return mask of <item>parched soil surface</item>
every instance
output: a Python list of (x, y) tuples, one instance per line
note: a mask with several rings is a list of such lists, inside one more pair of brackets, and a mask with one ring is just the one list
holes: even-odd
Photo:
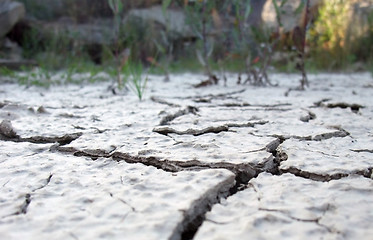
[(373, 80), (370, 74), (319, 74), (310, 76), (310, 87), (304, 91), (288, 90), (298, 85), (298, 75), (274, 74), (270, 78), (280, 85), (275, 87), (257, 87), (235, 84), (237, 75), (229, 75), (227, 87), (221, 84), (198, 88), (193, 86), (204, 80), (204, 76), (189, 74), (171, 76), (171, 81), (166, 83), (158, 76), (150, 76), (144, 99), (140, 101), (132, 92), (122, 91), (116, 94), (108, 89), (110, 83), (58, 86), (48, 88), (28, 87), (11, 84), (0, 84), (0, 236), (4, 239), (173, 239), (370, 239), (373, 234)]

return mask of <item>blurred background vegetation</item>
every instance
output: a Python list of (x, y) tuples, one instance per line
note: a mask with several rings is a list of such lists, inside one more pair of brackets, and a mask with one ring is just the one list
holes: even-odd
[[(295, 27), (304, 25), (306, 10), (306, 0), (149, 0), (16, 0), (25, 8), (25, 14), (4, 36), (0, 36), (1, 41), (0, 59), (29, 61), (47, 70), (55, 70), (68, 69), (75, 72), (96, 71), (103, 69), (120, 72), (127, 60), (146, 67), (152, 66), (153, 73), (162, 73), (192, 71), (231, 71), (243, 73), (253, 66), (261, 68), (273, 67), (277, 71), (296, 72), (297, 64), (297, 41), (293, 35)], [(307, 71), (373, 71), (373, 0), (311, 0), (306, 27), (305, 62)]]

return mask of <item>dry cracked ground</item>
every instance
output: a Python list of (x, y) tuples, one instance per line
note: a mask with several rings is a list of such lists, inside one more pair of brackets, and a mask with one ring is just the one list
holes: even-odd
[(204, 79), (202, 75), (173, 75), (169, 83), (162, 82), (161, 77), (151, 76), (144, 100), (140, 102), (131, 92), (115, 95), (108, 89), (109, 83), (57, 86), (47, 89), (2, 83), (0, 89), (0, 239), (172, 239), (373, 239), (373, 100), (373, 80), (370, 74), (349, 74), (319, 74), (310, 76), (311, 87), (304, 91), (291, 91), (285, 96), (288, 89), (298, 84), (298, 75), (273, 74), (271, 78), (280, 85), (276, 87), (255, 87), (235, 84), (236, 76), (230, 76), (227, 86), (219, 85), (196, 89), (192, 86)]

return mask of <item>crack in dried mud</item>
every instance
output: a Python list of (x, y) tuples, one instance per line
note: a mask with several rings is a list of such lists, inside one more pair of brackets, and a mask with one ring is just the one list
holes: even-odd
[[(287, 156), (286, 153), (281, 153), (276, 150), (272, 150), (273, 157), (267, 158), (267, 161), (262, 164), (258, 164), (256, 167), (256, 171), (254, 175), (253, 174), (249, 175), (245, 175), (245, 177), (240, 176), (240, 173), (236, 173), (236, 184), (230, 188), (229, 193), (225, 198), (228, 198), (236, 194), (237, 192), (242, 191), (249, 187), (250, 185), (249, 181), (252, 179), (257, 177), (260, 173), (264, 172), (268, 172), (274, 174), (280, 174), (279, 168), (281, 161), (287, 160)], [(199, 215), (193, 221), (188, 224), (181, 235), (181, 240), (186, 240), (193, 239), (196, 233), (202, 224), (206, 219), (206, 215), (211, 209), (213, 205), (222, 201), (220, 196), (217, 202), (206, 207), (204, 211)], [(279, 146), (281, 144), (272, 144), (272, 142), (266, 146), (275, 145)]]
[(373, 153), (373, 149), (351, 149), (351, 151), (358, 153), (366, 152), (367, 153)]
[(256, 125), (263, 125), (269, 122), (267, 121), (260, 121), (256, 122), (250, 122), (241, 124), (233, 123), (228, 123), (223, 125), (217, 126), (213, 126), (207, 127), (203, 129), (188, 129), (183, 131), (177, 130), (173, 128), (165, 126), (159, 127), (155, 127), (152, 131), (163, 135), (168, 136), (168, 134), (187, 135), (199, 136), (205, 134), (212, 133), (217, 134), (221, 132), (225, 132), (230, 130), (230, 128), (252, 127)]
[[(282, 110), (277, 107), (293, 106), (289, 103), (270, 104), (251, 104), (243, 102), (244, 103), (229, 103), (217, 105), (219, 107), (230, 107), (228, 108), (235, 107), (256, 107), (263, 108), (267, 110), (269, 109), (280, 110)], [(210, 107), (214, 107), (216, 106), (212, 106)], [(286, 110), (288, 110), (287, 108)]]
[(32, 190), (32, 192), (34, 192), (41, 189), (45, 188), (50, 182), (53, 176), (53, 175), (51, 172), (50, 174), (43, 185)]
[(125, 205), (130, 208), (132, 212), (137, 212), (137, 210), (126, 201), (120, 198), (116, 197), (115, 197), (113, 193), (109, 192), (110, 197), (114, 198), (121, 202)]
[(279, 145), (283, 143), (285, 140), (285, 139), (281, 137), (277, 137), (276, 139), (272, 141), (264, 147), (259, 149), (247, 151), (242, 153), (250, 153), (262, 151), (266, 151), (270, 153), (275, 154)]
[(18, 137), (10, 138), (0, 134), (0, 140), (6, 141), (19, 142), (26, 142), (38, 144), (57, 143), (61, 145), (66, 145), (70, 143), (78, 138), (83, 134), (81, 133), (75, 133), (71, 134), (67, 134), (62, 136), (53, 137), (43, 136), (34, 136), (26, 138)]
[[(27, 193), (26, 195), (25, 193), (25, 198), (23, 203), (19, 206), (19, 210), (15, 211), (15, 212), (8, 215), (2, 217), (2, 218), (6, 218), (9, 217), (23, 214), (27, 214), (28, 208), (32, 200), (31, 196), (33, 195), (31, 193)], [(51, 179), (53, 176), (53, 174), (50, 174), (46, 180), (45, 183), (41, 185), (42, 186), (36, 188), (31, 191), (33, 193), (39, 190), (44, 188), (50, 183)]]
[(361, 175), (362, 176), (366, 178), (373, 179), (373, 167), (370, 167), (370, 168), (362, 170), (354, 171), (353, 174)]
[(341, 108), (343, 109), (350, 108), (352, 112), (357, 113), (358, 113), (360, 109), (365, 107), (365, 106), (358, 104), (352, 104), (343, 102), (333, 103), (327, 103), (325, 102), (332, 100), (330, 99), (323, 99), (319, 101), (314, 103), (314, 106), (317, 107), (334, 108)]
[(26, 142), (38, 144), (54, 143), (58, 143), (61, 145), (65, 145), (70, 143), (80, 137), (84, 133), (78, 132), (79, 133), (66, 134), (62, 136), (35, 136), (24, 138), (19, 136), (14, 129), (10, 121), (8, 120), (3, 120), (0, 124), (0, 140), (6, 141), (19, 142)]
[(148, 157), (140, 156), (134, 156), (127, 153), (113, 151), (115, 152), (109, 152), (99, 149), (90, 149), (80, 150), (72, 147), (56, 146), (52, 146), (50, 151), (56, 151), (61, 153), (70, 154), (81, 157), (88, 157), (95, 160), (101, 157), (104, 158), (111, 158), (116, 161), (124, 161), (131, 164), (134, 163), (140, 163), (147, 166), (151, 166), (168, 172), (191, 171), (199, 171), (207, 169), (226, 169), (232, 172), (236, 175), (236, 181), (241, 182), (248, 182), (253, 177), (264, 171), (269, 171), (267, 163), (273, 161), (273, 158), (268, 159), (264, 164), (258, 164), (257, 166), (250, 164), (240, 163), (242, 164), (235, 164), (227, 162), (223, 162), (207, 163), (196, 160), (184, 161), (174, 161), (165, 159), (161, 159), (153, 156)]
[(249, 122), (240, 124), (236, 123), (230, 123), (224, 124), (230, 128), (238, 128), (251, 127), (255, 127), (257, 125), (264, 125), (270, 122), (268, 121), (259, 121), (255, 122)]
[[(174, 161), (153, 157), (133, 156), (127, 153), (117, 152), (114, 148), (111, 152), (100, 149), (89, 149), (81, 150), (71, 147), (66, 147), (61, 144), (57, 144), (51, 147), (50, 150), (73, 155), (80, 157), (88, 157), (94, 160), (100, 158), (111, 158), (117, 161), (124, 161), (128, 163), (140, 163), (147, 166), (155, 167), (164, 171), (172, 172), (187, 171), (200, 171), (206, 169), (227, 169), (235, 174), (235, 184), (225, 191), (226, 185), (222, 185), (214, 196), (214, 198), (204, 196), (198, 200), (190, 209), (185, 210), (184, 217), (170, 239), (192, 239), (205, 219), (205, 215), (210, 210), (212, 206), (220, 201), (222, 197), (227, 198), (248, 187), (248, 182), (263, 172), (267, 172), (278, 175), (288, 172), (300, 177), (318, 181), (328, 181), (348, 176), (348, 174), (343, 174), (323, 175), (302, 171), (295, 168), (291, 168), (284, 170), (279, 169), (280, 163), (287, 160), (287, 153), (278, 151), (278, 147), (288, 138), (282, 136), (278, 136), (275, 140), (266, 145), (262, 150), (272, 153), (272, 156), (262, 163), (257, 165), (249, 164), (236, 164), (223, 162), (211, 163), (205, 163), (197, 160), (185, 161)], [(252, 127), (256, 124), (264, 124), (268, 122), (261, 121), (261, 122), (241, 124), (228, 124), (215, 129), (207, 128), (203, 130), (196, 131), (192, 130), (181, 132), (184, 134), (192, 134), (197, 136), (201, 133), (213, 132), (215, 133), (221, 130), (227, 130), (231, 127)], [(323, 138), (338, 137), (348, 134), (344, 131), (340, 130), (335, 134), (322, 135), (314, 140), (318, 141)], [(27, 204), (24, 204), (19, 213), (27, 212)], [(44, 188), (49, 182), (52, 176), (52, 173), (47, 180), (45, 185), (34, 190)], [(372, 169), (364, 172), (366, 176), (371, 175)], [(32, 198), (27, 198), (28, 204)], [(172, 130), (166, 133), (176, 132)], [(65, 136), (72, 136), (68, 134)]]
[(162, 104), (172, 107), (181, 107), (181, 105), (177, 104), (171, 103), (158, 97), (152, 96), (150, 99), (154, 102), (161, 104)]
[(339, 127), (334, 127), (338, 129), (338, 131), (333, 132), (329, 133), (325, 133), (317, 135), (312, 138), (312, 140), (317, 141), (326, 140), (332, 138), (341, 138), (346, 137), (350, 135), (350, 133), (343, 129)]
[(293, 220), (304, 222), (314, 222), (316, 223), (322, 218), (320, 217), (312, 219), (303, 219), (299, 218), (289, 215), (289, 213), (285, 210), (276, 209), (264, 208), (260, 208), (262, 207), (258, 208), (259, 211), (274, 212), (278, 212), (283, 214), (287, 217)]
[(189, 129), (182, 131), (176, 130), (170, 127), (157, 127), (153, 129), (153, 131), (162, 135), (168, 136), (168, 134), (187, 135), (199, 136), (204, 134), (211, 133), (215, 133), (215, 134), (229, 130), (229, 127), (225, 125), (221, 125), (223, 126), (212, 127), (208, 127), (203, 129)]
[(194, 201), (191, 205), (187, 210), (183, 210), (183, 219), (174, 230), (172, 234), (169, 238), (169, 240), (181, 240), (192, 239), (198, 229), (201, 225), (205, 218), (205, 214), (210, 210), (213, 205), (220, 202), (221, 198), (225, 198), (230, 194), (229, 191), (231, 187), (231, 180), (227, 179), (226, 181), (222, 182), (215, 188), (213, 188), (208, 191), (200, 198)]
[(193, 99), (194, 102), (201, 103), (210, 103), (212, 100), (217, 99), (237, 99), (230, 96), (242, 93), (246, 91), (246, 89), (242, 89), (240, 90), (226, 93), (216, 94), (210, 94), (202, 96), (194, 97), (186, 97), (181, 99)]
[(159, 125), (162, 126), (167, 125), (172, 121), (177, 118), (187, 114), (191, 113), (195, 115), (199, 110), (199, 109), (193, 106), (188, 106), (184, 109), (180, 110), (173, 114), (166, 115), (166, 116), (162, 118)]
[(290, 167), (286, 169), (281, 169), (281, 172), (284, 173), (290, 173), (298, 177), (300, 177), (316, 181), (327, 182), (333, 180), (337, 180), (349, 176), (349, 174), (345, 173), (324, 174), (319, 174), (311, 172), (301, 170), (295, 167)]
[[(232, 178), (228, 181), (222, 182), (214, 188), (210, 189), (196, 200), (186, 209), (182, 210), (183, 218), (174, 230), (170, 239), (174, 240), (183, 239), (181, 240), (192, 239), (204, 221), (212, 221), (206, 218), (206, 213), (211, 210), (212, 206), (218, 203), (224, 198), (228, 198), (243, 190), (252, 187), (258, 195), (258, 201), (262, 200), (257, 188), (249, 181), (255, 178), (261, 173), (266, 172), (276, 175), (280, 175), (288, 173), (298, 177), (316, 181), (326, 182), (341, 179), (356, 174), (373, 180), (373, 167), (342, 173), (325, 174), (307, 171), (292, 166), (286, 169), (280, 168), (281, 163), (288, 159), (287, 152), (279, 150), (283, 142), (289, 139), (297, 139), (301, 141), (323, 141), (328, 139), (348, 137), (350, 133), (339, 127), (321, 134), (309, 136), (286, 135), (271, 135), (265, 137), (275, 137), (276, 139), (262, 148), (247, 152), (265, 151), (272, 154), (260, 164), (219, 162), (209, 163), (198, 160), (182, 161), (175, 161), (154, 156), (147, 157), (139, 155), (133, 155), (113, 149), (109, 151), (102, 149), (86, 149), (82, 150), (74, 147), (65, 146), (83, 135), (79, 132), (56, 137), (50, 136), (35, 136), (24, 138), (18, 135), (11, 125), (10, 120), (0, 123), (0, 141), (26, 142), (38, 144), (55, 143), (49, 150), (53, 152), (80, 157), (86, 157), (95, 160), (99, 158), (104, 158), (120, 162), (124, 161), (130, 164), (140, 163), (145, 166), (154, 167), (163, 171), (171, 172), (190, 171), (201, 171), (209, 169), (223, 169), (231, 171), (235, 176), (232, 184)], [(231, 123), (199, 129), (178, 130), (168, 126), (177, 118), (190, 114), (197, 114), (199, 108), (218, 108), (222, 109), (229, 108), (241, 111), (287, 111), (296, 109), (292, 103), (262, 104), (251, 104), (247, 97), (240, 99), (241, 95), (235, 95), (245, 92), (246, 88), (238, 91), (219, 94), (213, 94), (194, 96), (169, 98), (151, 97), (152, 102), (164, 105), (168, 112), (160, 117), (160, 126), (155, 127), (152, 131), (172, 138), (172, 134), (199, 136), (210, 133), (217, 134), (228, 131), (232, 132), (236, 130), (231, 128), (254, 127), (258, 124), (263, 125), (269, 121), (249, 122), (241, 124), (237, 123)], [(21, 204), (12, 215), (26, 214), (36, 191), (45, 188), (51, 181), (54, 174), (50, 173), (48, 177), (19, 199)], [(259, 208), (260, 211), (281, 212), (291, 220), (316, 224), (330, 232), (339, 232), (319, 222), (330, 208), (329, 204), (324, 210), (324, 213), (311, 219), (304, 219), (292, 216), (285, 211), (268, 208)], [(341, 102), (334, 103), (329, 99), (324, 99), (307, 108), (340, 108), (357, 113), (365, 106)], [(316, 118), (315, 114), (307, 110), (302, 115), (296, 117), (303, 122), (308, 122)], [(135, 208), (122, 199), (109, 193), (111, 197), (127, 206), (131, 211), (136, 212)], [(187, 99), (196, 107), (173, 103), (171, 99), (178, 100)], [(373, 149), (350, 149), (350, 153), (364, 153), (369, 154), (373, 153)], [(66, 113), (58, 115), (60, 117), (78, 119), (83, 117), (78, 115)], [(89, 129), (82, 126), (73, 126), (79, 131)], [(0, 102), (0, 109), (9, 104), (8, 101)], [(91, 121), (101, 121), (97, 116), (91, 115)], [(45, 109), (41, 107), (36, 112), (45, 113)], [(100, 133), (113, 129), (97, 130)], [(72, 233), (68, 233), (73, 237), (79, 239)], [(122, 176), (119, 180), (123, 183)], [(27, 107), (22, 109), (27, 111)], [(249, 119), (254, 121), (259, 119)]]
[[(280, 175), (286, 173), (290, 173), (296, 176), (316, 181), (328, 181), (340, 179), (348, 176), (349, 174), (342, 173), (330, 174), (319, 174), (305, 171), (292, 167), (285, 169), (280, 169), (280, 165), (282, 161), (286, 161), (288, 157), (286, 153), (278, 150), (280, 145), (288, 139), (293, 138), (301, 140), (305, 140), (320, 141), (336, 137), (345, 137), (350, 135), (348, 132), (341, 128), (336, 127), (337, 131), (329, 133), (320, 134), (315, 136), (289, 136), (271, 135), (277, 138), (268, 144), (263, 148), (255, 151), (266, 151), (272, 154), (267, 160), (262, 163), (257, 165), (246, 163), (236, 164), (224, 162), (207, 163), (196, 160), (184, 161), (175, 161), (154, 157), (134, 156), (127, 153), (119, 152), (114, 149), (110, 151), (99, 149), (90, 149), (80, 150), (73, 147), (65, 147), (64, 145), (68, 144), (80, 137), (82, 133), (67, 134), (60, 137), (50, 137), (36, 136), (25, 138), (19, 137), (9, 123), (5, 123), (0, 130), (0, 140), (19, 142), (44, 143), (57, 143), (50, 148), (51, 151), (73, 155), (79, 157), (88, 157), (94, 160), (101, 158), (110, 158), (116, 161), (124, 161), (128, 163), (140, 163), (146, 166), (151, 166), (168, 172), (191, 171), (201, 171), (207, 169), (225, 169), (231, 171), (235, 176), (235, 184), (232, 185), (228, 182), (221, 183), (217, 188), (212, 189), (194, 202), (191, 207), (183, 211), (184, 216), (182, 221), (177, 226), (169, 239), (175, 240), (179, 239), (183, 240), (192, 239), (202, 224), (206, 219), (206, 213), (211, 210), (212, 206), (220, 202), (222, 198), (228, 198), (238, 192), (250, 187), (250, 180), (257, 177), (261, 172), (268, 172), (275, 175)], [(263, 125), (269, 121), (259, 121), (257, 122), (250, 122), (241, 124), (231, 123), (215, 127), (209, 127), (202, 129), (190, 129), (183, 131), (179, 131), (169, 127), (157, 127), (152, 130), (162, 135), (175, 134), (186, 134), (197, 136), (209, 133), (218, 133), (231, 130), (229, 128), (254, 127), (258, 124)], [(195, 109), (189, 109), (187, 108), (165, 118), (161, 123), (166, 124), (178, 117), (184, 114), (195, 113)], [(26, 194), (24, 203), (21, 205), (19, 210), (11, 215), (26, 214), (28, 207), (31, 202), (31, 194)], [(371, 179), (372, 173), (372, 168), (356, 172), (353, 174), (358, 174)], [(44, 185), (33, 190), (33, 192), (43, 188), (48, 185), (53, 175), (50, 174)], [(319, 224), (319, 220), (295, 219), (294, 220), (313, 222), (327, 228), (326, 226)], [(121, 199), (116, 199), (130, 207), (132, 211), (137, 211), (125, 201)], [(360, 149), (350, 151), (359, 152), (371, 152), (370, 150)]]
[[(310, 223), (314, 223), (319, 226), (325, 229), (329, 232), (333, 232), (331, 228), (325, 225), (320, 223), (320, 222), (326, 213), (326, 212), (330, 210), (330, 204), (328, 204), (326, 209), (324, 209), (322, 215), (319, 217), (311, 219), (306, 219), (295, 217), (291, 215), (286, 210), (276, 209), (272, 209), (259, 207), (258, 210), (260, 211), (277, 212), (282, 214), (291, 219), (296, 221)], [(258, 194), (258, 190), (254, 187), (256, 186), (252, 184), (251, 185), (256, 193)], [(258, 202), (262, 201), (261, 200), (259, 196), (258, 198)]]
[(301, 222), (314, 223), (319, 226), (325, 229), (330, 233), (334, 232), (333, 231), (331, 228), (325, 225), (320, 223), (320, 220), (323, 218), (321, 217), (314, 219), (304, 219), (298, 218), (288, 215), (287, 215), (290, 219)]
[(14, 213), (8, 216), (20, 215), (21, 214), (26, 214), (29, 206), (31, 202), (31, 194), (27, 194), (25, 195), (25, 199), (24, 201), (20, 207), (19, 210)]
[(227, 198), (247, 188), (248, 182), (263, 172), (269, 172), (273, 174), (280, 174), (279, 167), (281, 161), (285, 161), (287, 157), (286, 153), (279, 153), (276, 149), (281, 144), (282, 140), (276, 140), (267, 145), (266, 150), (273, 154), (265, 162), (257, 165), (245, 163), (237, 164), (224, 162), (210, 163), (205, 163), (197, 160), (185, 161), (176, 161), (164, 160), (154, 157), (133, 156), (127, 153), (117, 152), (108, 152), (100, 149), (80, 150), (71, 147), (57, 146), (53, 146), (52, 151), (71, 154), (75, 156), (88, 157), (95, 159), (100, 157), (107, 158), (111, 158), (117, 161), (124, 161), (128, 163), (140, 163), (149, 166), (155, 167), (162, 170), (170, 172), (189, 171), (199, 171), (207, 169), (225, 169), (235, 173), (235, 184), (232, 186), (228, 183), (222, 183), (216, 188), (211, 190), (203, 196), (195, 201), (190, 208), (184, 211), (184, 217), (169, 239), (192, 239), (195, 234), (205, 219), (206, 214), (214, 204), (219, 203), (222, 197)]
[(349, 132), (340, 127), (332, 126), (331, 128), (337, 129), (337, 131), (319, 134), (314, 136), (309, 135), (309, 136), (288, 135), (280, 135), (276, 134), (264, 135), (260, 135), (253, 133), (249, 133), (252, 135), (258, 137), (270, 137), (279, 138), (284, 140), (295, 139), (302, 141), (320, 141), (329, 139), (334, 138), (343, 138), (351, 135), (350, 134)]

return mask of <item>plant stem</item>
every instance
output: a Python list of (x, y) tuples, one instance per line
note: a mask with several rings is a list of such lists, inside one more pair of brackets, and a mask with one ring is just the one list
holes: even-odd
[(308, 81), (306, 72), (305, 67), (305, 55), (306, 39), (307, 25), (308, 25), (310, 10), (310, 1), (308, 0), (306, 0), (306, 4), (305, 9), (306, 10), (303, 21), (302, 32), (302, 48), (300, 52), (300, 59), (301, 57), (300, 67), (302, 75), (301, 84), (301, 89), (304, 90), (305, 86), (309, 87), (309, 83)]
[(208, 61), (208, 54), (207, 37), (207, 31), (206, 27), (207, 23), (206, 10), (206, 3), (204, 0), (203, 4), (202, 13), (202, 32), (203, 50), (203, 57), (205, 62), (205, 66), (208, 76), (210, 77), (212, 76)]

